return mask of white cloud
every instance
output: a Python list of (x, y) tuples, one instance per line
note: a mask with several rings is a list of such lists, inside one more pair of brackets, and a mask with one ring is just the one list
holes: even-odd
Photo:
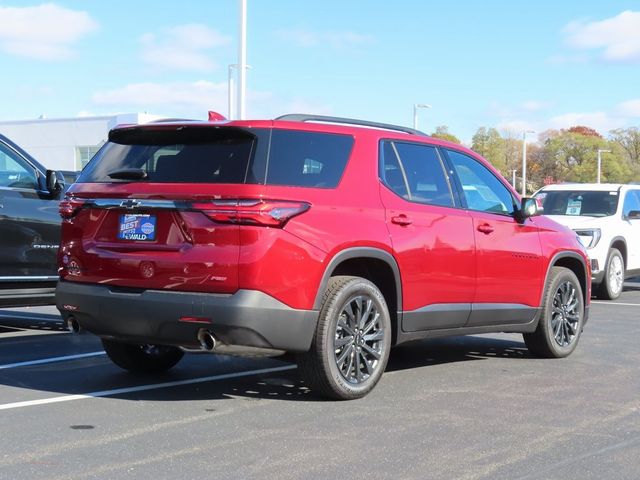
[(605, 112), (572, 112), (552, 117), (548, 123), (551, 128), (558, 129), (565, 129), (574, 126), (582, 125), (593, 128), (601, 133), (605, 133), (612, 129), (626, 126), (628, 123), (628, 119)]
[(140, 39), (142, 46), (142, 58), (147, 64), (164, 69), (199, 71), (210, 71), (216, 69), (216, 64), (212, 57), (211, 49), (231, 43), (230, 37), (224, 35), (204, 25), (196, 24), (187, 24), (173, 27), (165, 30), (158, 35), (151, 33), (144, 34)]
[(50, 3), (29, 7), (0, 7), (0, 50), (13, 55), (50, 61), (71, 58), (73, 54), (73, 47), (82, 37), (98, 28), (98, 24), (87, 12), (72, 10)]
[(640, 12), (625, 11), (616, 16), (604, 20), (591, 22), (581, 21), (574, 21), (567, 25), (564, 30), (567, 37), (567, 43), (574, 48), (588, 50), (597, 49), (602, 51), (602, 58), (607, 61), (614, 62), (635, 62), (640, 61)]
[(524, 101), (517, 105), (509, 105), (494, 101), (490, 103), (487, 109), (488, 114), (496, 117), (511, 118), (516, 117), (531, 113), (543, 111), (551, 107), (553, 102), (531, 99), (530, 100)]
[(371, 44), (375, 41), (373, 36), (349, 31), (320, 31), (299, 28), (297, 29), (281, 29), (276, 32), (277, 36), (282, 40), (292, 43), (300, 47), (307, 47), (330, 46), (337, 49), (346, 48)]
[(533, 130), (537, 132), (541, 132), (551, 129), (567, 129), (574, 126), (582, 125), (593, 128), (605, 136), (612, 129), (629, 127), (637, 124), (640, 113), (640, 98), (628, 100), (612, 106), (608, 109), (597, 111), (573, 112), (560, 113), (550, 117), (541, 115), (545, 110), (536, 112), (535, 116), (528, 115), (522, 109), (518, 115), (518, 109), (497, 109), (492, 105), (495, 112), (505, 112), (509, 114), (504, 116), (494, 115), (499, 119), (495, 124), (499, 131), (514, 132), (521, 135), (524, 130)]
[[(228, 110), (227, 82), (217, 83), (201, 80), (194, 82), (157, 83), (151, 82), (132, 84), (119, 88), (97, 92), (91, 97), (95, 106), (122, 111), (143, 111), (171, 116), (184, 116), (190, 118), (206, 119), (209, 109), (227, 116)], [(290, 113), (332, 114), (332, 108), (319, 100), (301, 98), (282, 98), (269, 92), (247, 91), (247, 118), (267, 119)]]
[(640, 116), (640, 99), (633, 99), (620, 103), (617, 107), (617, 111), (620, 115), (639, 118)]
[(529, 112), (537, 112), (548, 108), (551, 106), (551, 102), (548, 102), (536, 100), (529, 100), (522, 103), (521, 106), (522, 110)]
[[(508, 132), (514, 136), (522, 136), (523, 131), (539, 131), (539, 124), (535, 122), (531, 122), (522, 120), (505, 120), (498, 123), (495, 127), (500, 131), (504, 132)], [(529, 140), (532, 137), (528, 137)]]
[(115, 107), (130, 111), (134, 110), (170, 112), (172, 114), (182, 114), (190, 112), (198, 112), (198, 118), (206, 117), (206, 111), (211, 110), (226, 112), (227, 108), (227, 82), (216, 83), (202, 80), (190, 83), (184, 82), (168, 83), (164, 84), (150, 82), (130, 84), (123, 87), (95, 93), (92, 98), (94, 103), (98, 105)]
[(556, 65), (574, 65), (585, 64), (589, 62), (589, 56), (584, 54), (572, 54), (568, 55), (564, 54), (557, 54), (550, 56), (547, 60), (549, 64)]

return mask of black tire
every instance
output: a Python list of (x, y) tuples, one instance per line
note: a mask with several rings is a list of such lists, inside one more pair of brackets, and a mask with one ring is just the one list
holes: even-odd
[(601, 299), (606, 300), (614, 300), (620, 297), (623, 290), (623, 286), (625, 275), (625, 267), (624, 260), (620, 251), (615, 248), (611, 248), (608, 253), (604, 273), (604, 277), (602, 281), (596, 289), (596, 296)]
[(381, 292), (372, 282), (359, 277), (338, 276), (331, 278), (325, 292), (316, 330), (310, 351), (298, 355), (299, 370), (305, 382), (314, 392), (333, 399), (346, 400), (361, 398), (373, 389), (384, 372), (388, 360), (392, 334), (390, 317), (387, 305)]
[(173, 367), (180, 361), (184, 354), (180, 349), (171, 346), (157, 345), (144, 345), (123, 343), (110, 340), (102, 339), (102, 343), (105, 351), (113, 363), (126, 370), (137, 373), (157, 373), (166, 371)]
[(526, 346), (533, 355), (546, 358), (559, 358), (569, 356), (577, 346), (584, 324), (584, 299), (581, 286), (576, 276), (571, 270), (561, 267), (552, 267), (545, 288), (540, 319), (536, 330), (532, 333), (523, 334)]

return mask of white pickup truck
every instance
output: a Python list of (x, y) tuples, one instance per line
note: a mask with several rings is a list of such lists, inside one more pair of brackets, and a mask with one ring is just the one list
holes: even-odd
[(616, 299), (622, 294), (624, 279), (636, 275), (640, 275), (640, 185), (608, 184), (559, 184), (545, 186), (535, 194), (535, 198), (540, 200), (543, 210), (543, 214), (574, 230), (587, 250), (591, 260), (593, 291), (596, 296), (605, 299)]

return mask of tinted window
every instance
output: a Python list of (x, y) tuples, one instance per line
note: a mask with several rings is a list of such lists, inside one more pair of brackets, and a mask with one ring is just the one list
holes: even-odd
[(353, 143), (353, 138), (349, 136), (310, 132), (305, 132), (273, 129), (268, 163), (266, 184), (274, 185), (332, 188), (338, 185), (350, 154)]
[(0, 187), (22, 188), (33, 189), (37, 189), (37, 183), (34, 169), (30, 164), (5, 145), (0, 143)]
[(542, 201), (544, 215), (589, 216), (600, 217), (614, 215), (617, 209), (619, 195), (617, 191), (545, 191)]
[(124, 169), (141, 169), (147, 173), (146, 181), (164, 183), (205, 183), (255, 183), (262, 179), (263, 173), (253, 171), (252, 159), (255, 153), (258, 134), (235, 128), (182, 127), (175, 129), (148, 129), (125, 130), (115, 132), (110, 140), (95, 156), (80, 175), (78, 182), (109, 182), (118, 181), (109, 177), (110, 173)]
[(453, 199), (450, 186), (442, 164), (435, 148), (430, 146), (410, 143), (394, 142), (385, 142), (383, 149), (384, 160), (381, 175), (384, 182), (393, 190), (400, 195), (414, 202), (445, 206), (453, 206)]
[(122, 169), (142, 169), (147, 175), (142, 181), (165, 183), (265, 183), (275, 185), (333, 188), (338, 184), (350, 154), (354, 139), (349, 136), (287, 130), (193, 127), (121, 130), (113, 133), (111, 139), (95, 156), (83, 171), (77, 181), (86, 183), (128, 181), (113, 179), (108, 174)]
[(636, 190), (631, 190), (626, 193), (623, 208), (623, 215), (627, 217), (630, 211), (640, 211), (640, 191)]
[(469, 209), (473, 210), (510, 215), (514, 213), (514, 203), (512, 195), (505, 185), (487, 168), (478, 161), (467, 155), (448, 149), (448, 155), (462, 186), (463, 194)]
[(397, 194), (406, 199), (410, 199), (408, 192), (406, 180), (404, 172), (402, 170), (396, 154), (395, 148), (391, 142), (383, 142), (381, 154), (382, 156), (382, 160), (380, 164), (380, 170), (379, 174), (380, 178), (384, 184)]

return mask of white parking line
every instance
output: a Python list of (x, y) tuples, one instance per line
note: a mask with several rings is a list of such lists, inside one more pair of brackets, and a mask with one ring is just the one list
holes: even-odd
[(82, 354), (70, 355), (66, 356), (54, 357), (43, 359), (0, 365), (0, 370), (28, 366), (60, 362), (77, 359), (98, 356), (105, 355), (105, 351), (98, 351), (96, 352), (91, 352)]
[(36, 400), (10, 403), (4, 404), (0, 404), (0, 410), (4, 410), (71, 401), (92, 398), (111, 396), (142, 391), (167, 388), (171, 387), (194, 384), (236, 378), (296, 369), (297, 365), (288, 365), (286, 366), (232, 373), (161, 383), (144, 385), (124, 388), (100, 391), (84, 394), (68, 395)]
[(604, 304), (609, 305), (628, 306), (633, 306), (640, 307), (640, 304), (628, 303), (617, 302), (603, 301), (593, 301), (590, 303), (595, 304)]

